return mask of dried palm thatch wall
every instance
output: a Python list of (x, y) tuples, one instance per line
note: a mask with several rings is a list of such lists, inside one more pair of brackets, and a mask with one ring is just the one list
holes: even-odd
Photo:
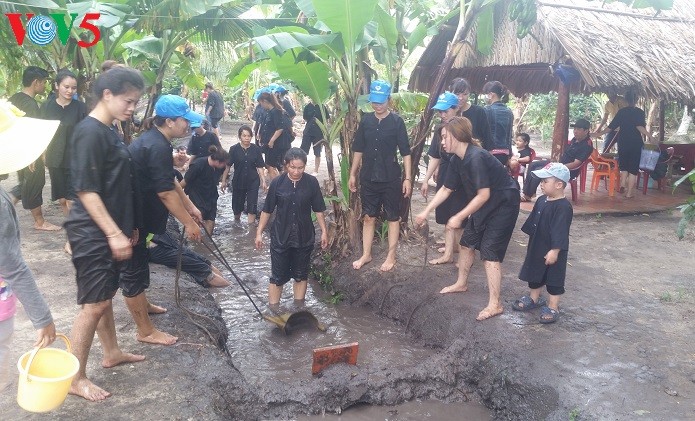
[[(695, 0), (675, 0), (673, 10), (663, 11), (655, 18), (653, 9), (633, 10), (619, 3), (608, 4), (601, 8), (601, 3), (582, 0), (544, 0), (538, 2), (538, 22), (531, 31), (532, 35), (520, 40), (516, 38), (516, 24), (505, 16), (500, 19), (491, 55), (483, 56), (475, 50), (475, 30), (471, 31), (462, 53), (457, 56), (448, 79), (460, 76), (468, 79), (475, 90), (479, 90), (487, 80), (500, 80), (516, 95), (554, 91), (558, 85), (558, 79), (550, 74), (548, 67), (568, 55), (580, 73), (582, 80), (572, 87), (573, 91), (605, 91), (612, 87), (623, 90), (634, 86), (647, 96), (686, 103), (695, 103)], [(457, 17), (433, 39), (418, 64), (411, 78), (411, 89), (428, 91), (445, 53), (447, 43), (451, 41), (457, 21)]]

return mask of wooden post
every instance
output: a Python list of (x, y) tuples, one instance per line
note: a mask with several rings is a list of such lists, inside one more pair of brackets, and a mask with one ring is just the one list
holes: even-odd
[(558, 101), (552, 139), (551, 160), (555, 162), (558, 162), (561, 155), (567, 142), (569, 122), (569, 110), (570, 90), (568, 86), (559, 81), (558, 84)]
[(659, 144), (663, 143), (665, 138), (665, 107), (666, 105), (664, 100), (660, 100), (659, 107), (659, 129), (658, 140)]

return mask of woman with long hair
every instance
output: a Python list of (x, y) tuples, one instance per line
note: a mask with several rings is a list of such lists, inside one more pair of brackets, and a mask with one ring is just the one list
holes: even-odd
[(513, 134), (513, 128), (514, 116), (512, 110), (504, 103), (508, 101), (509, 93), (506, 87), (498, 81), (490, 81), (485, 84), (483, 88), (483, 92), (486, 96), (486, 100), (488, 104), (485, 109), (490, 129), (491, 136), (489, 144), (483, 143), (483, 147), (499, 160), (502, 164), (506, 165), (512, 153), (511, 149)]
[(284, 159), (286, 172), (273, 180), (270, 184), (264, 207), (260, 219), (255, 240), (256, 249), (260, 249), (263, 243), (262, 234), (272, 215), (275, 211), (275, 218), (270, 230), (271, 275), (268, 293), (270, 306), (279, 304), (284, 284), (294, 278), (293, 292), (295, 301), (303, 302), (306, 294), (311, 255), (315, 245), (315, 231), (312, 216), (312, 210), (321, 229), (321, 246), (324, 250), (328, 245), (328, 236), (324, 214), (326, 207), (318, 181), (315, 177), (305, 173), (307, 154), (299, 148), (291, 148), (286, 154)]
[(214, 227), (217, 212), (218, 188), (218, 184), (225, 168), (229, 157), (228, 153), (214, 145), (210, 145), (208, 149), (209, 155), (196, 158), (190, 164), (188, 169), (185, 174), (181, 185), (192, 202), (201, 212), (204, 226), (208, 234), (212, 235)]
[(254, 133), (250, 126), (242, 125), (238, 131), (239, 142), (229, 149), (229, 157), (226, 169), (222, 177), (222, 190), (226, 189), (228, 175), (231, 167), (235, 167), (232, 182), (232, 207), (235, 220), (239, 221), (245, 206), (248, 214), (248, 221), (249, 225), (255, 224), (257, 212), (258, 193), (260, 188), (267, 189), (264, 174), (265, 165), (260, 147), (250, 142)]
[(285, 153), (290, 147), (289, 140), (288, 128), (284, 127), (283, 120), (283, 115), (285, 111), (275, 95), (269, 92), (264, 92), (259, 96), (258, 100), (262, 108), (266, 110), (263, 122), (259, 131), (259, 135), (260, 139), (259, 144), (264, 150), (266, 167), (269, 173), (271, 180), (277, 176), (283, 165), (282, 161)]
[(469, 202), (462, 210), (450, 218), (447, 225), (453, 228), (460, 227), (465, 220), (464, 230), (460, 242), (458, 278), (455, 283), (442, 289), (439, 293), (467, 292), (468, 276), (475, 257), (475, 249), (480, 250), (481, 258), (484, 262), (489, 291), (489, 300), (487, 305), (477, 316), (476, 320), (484, 320), (502, 313), (503, 307), (500, 298), (501, 280), (502, 276), (501, 267), (519, 212), (519, 192), (506, 167), (488, 152), (480, 147), (472, 135), (472, 127), (470, 121), (463, 117), (455, 117), (446, 124), (442, 130), (443, 148), (454, 155), (444, 185), (429, 204), (416, 218), (416, 225), (422, 225), (431, 211), (442, 203), (456, 190), (462, 189)]
[(59, 202), (64, 215), (68, 215), (71, 201), (74, 197), (70, 183), (70, 141), (75, 127), (87, 114), (87, 109), (85, 104), (74, 97), (77, 91), (77, 76), (69, 70), (62, 70), (57, 73), (54, 83), (56, 95), (44, 103), (41, 110), (41, 117), (50, 120), (60, 120), (60, 125), (46, 151), (46, 167), (48, 167), (51, 184), (51, 199)]

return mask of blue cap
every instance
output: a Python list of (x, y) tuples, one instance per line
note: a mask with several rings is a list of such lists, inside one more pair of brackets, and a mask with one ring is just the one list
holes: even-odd
[(282, 85), (276, 84), (270, 84), (272, 85), (271, 92), (274, 93), (278, 93), (283, 94), (288, 92), (288, 89)]
[(200, 115), (201, 118), (194, 121), (190, 121), (190, 128), (193, 129), (201, 127), (202, 124), (204, 120), (202, 115)]
[(253, 100), (258, 100), (259, 97), (262, 93), (267, 92), (271, 92), (271, 89), (268, 87), (263, 87), (257, 90), (256, 90), (253, 96)]
[(370, 88), (370, 92), (368, 100), (373, 103), (383, 103), (387, 102), (391, 92), (391, 86), (388, 82), (381, 80), (376, 80), (371, 83)]
[(202, 121), (203, 116), (191, 110), (185, 99), (177, 95), (163, 95), (158, 100), (155, 106), (155, 114), (158, 116), (168, 118), (175, 118), (182, 117), (190, 123), (193, 123), (197, 121)]
[(451, 108), (458, 107), (458, 96), (450, 92), (446, 91), (438, 97), (436, 104), (431, 108), (440, 111), (445, 111)]
[(570, 171), (564, 164), (552, 162), (546, 165), (543, 169), (532, 171), (534, 175), (542, 179), (552, 177), (554, 177), (567, 183), (569, 182), (570, 176)]

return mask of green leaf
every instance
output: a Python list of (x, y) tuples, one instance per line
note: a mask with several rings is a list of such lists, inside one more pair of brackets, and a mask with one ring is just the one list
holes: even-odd
[(478, 28), (476, 32), (477, 38), (476, 47), (479, 52), (485, 55), (489, 55), (492, 51), (492, 47), (494, 40), (494, 7), (487, 7), (482, 10), (478, 16)]
[(230, 71), (227, 76), (227, 86), (233, 88), (242, 85), (248, 78), (253, 71), (259, 68), (262, 62), (258, 60), (251, 62), (249, 58), (245, 58), (240, 60), (234, 65)]
[(409, 52), (412, 53), (416, 47), (420, 45), (423, 41), (427, 35), (428, 29), (425, 25), (417, 25), (408, 38), (407, 43)]
[(294, 48), (310, 48), (332, 43), (337, 38), (337, 34), (318, 35), (295, 32), (283, 32), (279, 33), (273, 33), (253, 38), (257, 45), (261, 50), (266, 52), (272, 50), (279, 55), (285, 54), (283, 53)]
[(33, 7), (37, 7), (51, 9), (59, 9), (62, 7), (61, 6), (54, 2), (49, 0), (26, 0), (21, 3), (24, 6)]
[(295, 0), (295, 2), (298, 8), (308, 17), (312, 17), (316, 16), (316, 14), (312, 0)]
[(310, 63), (304, 60), (297, 60), (297, 55), (302, 51), (299, 49), (289, 51), (282, 55), (278, 55), (271, 51), (268, 53), (272, 61), (275, 65), (278, 73), (282, 79), (290, 80), (305, 94), (318, 104), (324, 102), (330, 97), (331, 93), (329, 78), (330, 76), (330, 71), (327, 65), (323, 62), (318, 61)]
[(343, 155), (340, 159), (340, 177), (341, 189), (346, 203), (349, 203), (350, 198), (349, 181), (349, 174), (350, 170), (349, 165), (349, 161), (347, 156)]
[(364, 26), (373, 19), (375, 7), (378, 1), (374, 0), (314, 0), (313, 3), (317, 17), (335, 33), (340, 33), (346, 47), (354, 45), (358, 38), (362, 35)]
[(381, 36), (385, 39), (389, 46), (395, 46), (398, 39), (398, 30), (396, 26), (395, 18), (389, 14), (389, 12), (385, 10), (380, 6), (375, 8), (374, 20), (378, 25), (378, 31)]

